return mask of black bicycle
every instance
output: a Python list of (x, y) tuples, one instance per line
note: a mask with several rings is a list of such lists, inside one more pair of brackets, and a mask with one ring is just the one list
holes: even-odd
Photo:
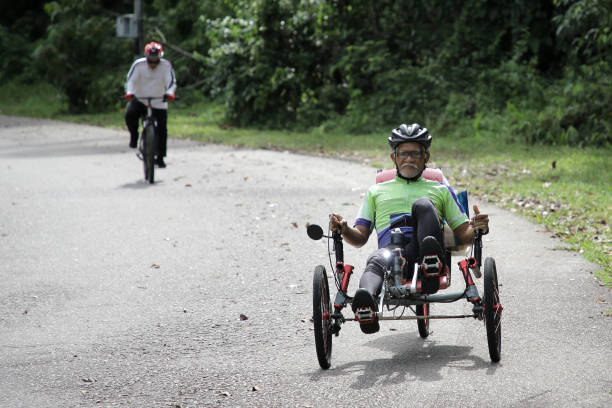
[(154, 183), (155, 171), (155, 158), (158, 154), (159, 147), (157, 123), (153, 115), (153, 111), (151, 103), (154, 100), (163, 100), (163, 97), (141, 97), (135, 96), (134, 99), (139, 101), (147, 106), (147, 114), (141, 118), (142, 124), (142, 131), (139, 143), (137, 157), (143, 161), (145, 180), (152, 184)]

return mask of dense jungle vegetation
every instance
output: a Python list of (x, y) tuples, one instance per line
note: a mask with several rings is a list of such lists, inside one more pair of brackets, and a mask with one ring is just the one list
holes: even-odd
[[(227, 123), (236, 126), (258, 126), (268, 128), (338, 130), (356, 134), (388, 129), (398, 123), (418, 121), (447, 136), (463, 137), (461, 123), (472, 122), (474, 129), (496, 130), (499, 137), (511, 142), (582, 146), (608, 146), (612, 140), (612, 2), (608, 0), (430, 0), (144, 0), (144, 42), (161, 41), (176, 71), (182, 98), (208, 98), (225, 103)], [(115, 37), (115, 17), (133, 12), (134, 0), (24, 0), (4, 9), (0, 19), (0, 81), (28, 84), (43, 80), (64, 91), (68, 110), (73, 113), (110, 111), (118, 106), (126, 73), (137, 52), (134, 40)]]

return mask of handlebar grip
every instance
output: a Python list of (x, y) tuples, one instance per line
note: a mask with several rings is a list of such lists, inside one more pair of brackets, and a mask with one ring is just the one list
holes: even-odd
[(343, 246), (341, 233), (336, 231), (332, 231), (332, 236), (334, 244), (334, 250), (336, 254), (336, 262), (344, 262)]
[(482, 230), (478, 229), (475, 231), (474, 242), (474, 258), (476, 259), (478, 266), (482, 266)]

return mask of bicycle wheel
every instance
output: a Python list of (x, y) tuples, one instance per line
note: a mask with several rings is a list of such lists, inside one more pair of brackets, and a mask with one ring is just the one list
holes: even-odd
[(325, 269), (322, 265), (318, 265), (314, 270), (313, 291), (313, 316), (315, 343), (318, 361), (321, 368), (327, 369), (331, 366), (332, 344), (331, 319), (331, 305), (328, 282)]
[[(418, 319), (417, 322), (418, 326), (419, 334), (421, 338), (427, 338), (430, 333), (429, 327), (430, 319)], [(430, 310), (431, 304), (423, 304), (421, 305), (416, 305), (416, 312), (417, 316), (430, 316)]]
[(154, 126), (149, 125), (145, 131), (144, 157), (145, 175), (145, 179), (149, 181), (152, 185), (154, 182), (154, 174), (155, 168), (154, 164), (155, 148), (155, 131)]
[(500, 301), (498, 286), (498, 282), (495, 261), (492, 257), (486, 257), (484, 265), (484, 320), (486, 328), (489, 353), (492, 362), (499, 362), (501, 357), (501, 317), (502, 309)]

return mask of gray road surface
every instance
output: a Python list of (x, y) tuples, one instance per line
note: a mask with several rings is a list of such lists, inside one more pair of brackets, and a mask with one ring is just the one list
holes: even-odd
[[(328, 265), (325, 243), (307, 239), (305, 223), (326, 223), (328, 213), (334, 210), (353, 220), (365, 189), (374, 181), (375, 170), (363, 165), (331, 159), (268, 151), (235, 150), (228, 147), (171, 141), (167, 169), (157, 171), (157, 184), (144, 183), (141, 164), (127, 147), (128, 133), (62, 123), (0, 117), (0, 407), (416, 407), (612, 407), (612, 318), (603, 314), (612, 307), (612, 295), (592, 278), (596, 266), (567, 251), (542, 228), (487, 203), (478, 203), (491, 217), (492, 232), (485, 237), (484, 255), (496, 258), (504, 309), (502, 362), (490, 363), (483, 323), (471, 319), (432, 321), (433, 335), (422, 341), (414, 321), (384, 322), (379, 333), (364, 336), (353, 322), (345, 325), (334, 343), (333, 366), (328, 372), (320, 369), (316, 361), (312, 327), (312, 272), (316, 264)], [(376, 243), (372, 242), (360, 250), (346, 246), (346, 260), (357, 268), (350, 292), (355, 290), (365, 259)], [(434, 313), (468, 313), (471, 308), (466, 301), (433, 308)], [(454, 271), (452, 290), (462, 288), (461, 276)]]

